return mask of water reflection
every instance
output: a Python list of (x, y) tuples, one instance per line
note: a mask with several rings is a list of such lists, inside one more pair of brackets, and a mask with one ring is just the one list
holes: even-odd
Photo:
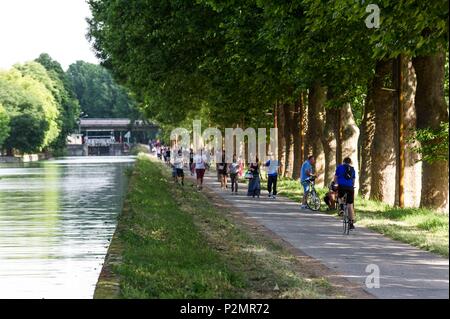
[(0, 164), (0, 298), (92, 298), (95, 287), (108, 246), (116, 225), (116, 216), (120, 212), (127, 182), (124, 171), (135, 159), (130, 157), (74, 157), (44, 162), (20, 164)]

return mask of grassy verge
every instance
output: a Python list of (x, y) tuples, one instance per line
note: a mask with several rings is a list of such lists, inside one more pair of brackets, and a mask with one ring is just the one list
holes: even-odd
[[(345, 297), (341, 289), (337, 290), (325, 277), (311, 274), (311, 267), (302, 267), (301, 261), (276, 242), (251, 230), (249, 226), (233, 222), (232, 218), (224, 211), (212, 205), (203, 193), (197, 192), (189, 180), (183, 188), (170, 182), (170, 172), (163, 166), (150, 160), (144, 156), (139, 156), (130, 180), (129, 190), (123, 213), (119, 219), (119, 224), (111, 246), (117, 255), (113, 262), (108, 262), (108, 256), (105, 264), (118, 280), (118, 290), (103, 290), (101, 277), (94, 298), (334, 298)], [(107, 284), (112, 287), (110, 278), (106, 278)], [(273, 290), (277, 285), (280, 290)]]
[[(413, 208), (407, 208), (403, 209), (389, 206), (383, 203), (369, 200), (365, 200), (357, 197), (355, 200), (355, 207), (357, 214), (357, 224), (364, 226), (389, 237), (415, 246), (422, 249), (439, 254), (446, 257), (449, 257), (449, 216), (432, 210)], [(290, 198), (297, 201), (301, 201), (303, 193), (298, 181), (288, 180), (281, 180), (278, 185), (279, 189), (279, 194)], [(322, 200), (326, 193), (326, 189), (318, 189)], [(321, 211), (326, 211), (326, 204), (322, 201)]]

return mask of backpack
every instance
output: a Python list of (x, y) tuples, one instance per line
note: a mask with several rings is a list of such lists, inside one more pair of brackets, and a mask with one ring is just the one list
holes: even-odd
[(353, 168), (349, 165), (345, 165), (345, 170), (344, 175), (345, 179), (350, 180), (353, 178)]
[(233, 174), (237, 174), (239, 170), (239, 164), (235, 163), (232, 163), (230, 166), (230, 173)]

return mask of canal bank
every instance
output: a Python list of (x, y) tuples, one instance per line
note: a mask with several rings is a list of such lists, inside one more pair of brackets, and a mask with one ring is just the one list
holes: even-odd
[(196, 191), (192, 180), (187, 180), (184, 187), (173, 184), (169, 169), (160, 163), (143, 156), (139, 156), (132, 174), (123, 210), (101, 274), (93, 298), (322, 298), (369, 297), (357, 289), (335, 285), (327, 278), (327, 274), (316, 264), (304, 256), (297, 255), (280, 241), (257, 225), (233, 212), (222, 202), (208, 194)]
[(121, 210), (127, 183), (126, 171), (134, 162), (134, 157), (84, 157), (86, 158), (68, 157), (45, 161), (25, 163), (0, 163), (0, 298), (67, 299), (65, 298), (88, 299), (92, 298), (96, 284), (109, 243), (116, 227), (116, 218)]
[(46, 153), (40, 153), (38, 154), (26, 154), (19, 156), (0, 156), (0, 163), (24, 163), (42, 161), (51, 159), (52, 157), (50, 154)]

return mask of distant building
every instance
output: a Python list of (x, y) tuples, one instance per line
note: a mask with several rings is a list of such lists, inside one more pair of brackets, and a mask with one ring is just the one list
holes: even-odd
[(132, 121), (129, 119), (119, 118), (115, 119), (103, 118), (80, 118), (79, 125), (80, 133), (83, 137), (83, 144), (91, 145), (92, 144), (105, 145), (117, 143), (121, 144), (126, 142), (133, 143), (140, 143), (147, 144), (149, 139), (155, 138), (158, 131), (158, 127), (151, 123), (141, 120)]

